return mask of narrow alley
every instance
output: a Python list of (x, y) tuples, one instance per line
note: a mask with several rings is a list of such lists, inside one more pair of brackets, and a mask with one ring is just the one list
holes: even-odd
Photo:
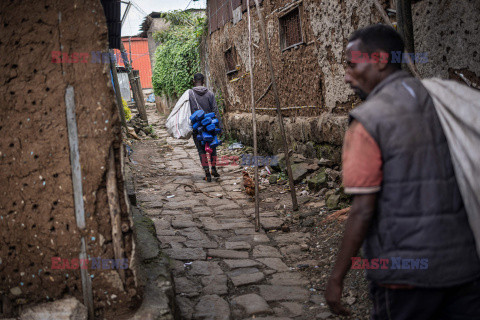
[[(168, 136), (163, 124), (165, 119), (159, 116), (155, 109), (149, 108), (149, 120), (160, 139), (136, 141), (133, 146), (132, 161), (138, 205), (146, 215), (154, 221), (157, 235), (166, 254), (171, 257), (177, 304), (181, 312), (182, 319), (242, 319), (257, 315), (256, 319), (326, 319), (332, 316), (324, 302), (322, 293), (310, 288), (310, 280), (304, 277), (296, 268), (299, 261), (289, 263), (279, 249), (292, 244), (305, 245), (311, 234), (295, 232), (287, 233), (280, 232), (266, 233), (262, 230), (256, 234), (254, 227), (254, 202), (248, 199), (241, 182), (241, 168), (234, 166), (220, 167), (221, 178), (210, 183), (203, 181), (203, 173), (195, 146), (191, 140), (177, 140)], [(267, 227), (272, 224), (280, 225), (282, 221), (275, 212), (261, 212), (263, 226)]]

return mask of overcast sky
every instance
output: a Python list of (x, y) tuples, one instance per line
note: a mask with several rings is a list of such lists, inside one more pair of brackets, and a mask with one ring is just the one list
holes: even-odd
[[(142, 10), (147, 14), (151, 13), (152, 11), (163, 12), (174, 10), (183, 10), (187, 8), (192, 8), (201, 9), (206, 7), (206, 0), (200, 0), (196, 1), (190, 0), (134, 0), (133, 2)], [(145, 17), (144, 13), (137, 9), (132, 5), (125, 21), (122, 27), (122, 36), (132, 36), (139, 33), (140, 26)], [(122, 18), (127, 5), (122, 3)]]

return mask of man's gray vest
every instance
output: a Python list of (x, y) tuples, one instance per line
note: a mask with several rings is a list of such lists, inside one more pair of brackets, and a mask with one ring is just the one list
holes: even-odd
[(379, 145), (382, 154), (383, 168), (383, 182), (378, 196), (377, 211), (364, 245), (364, 253), (368, 259), (389, 259), (389, 269), (366, 270), (368, 278), (378, 283), (389, 284), (409, 284), (421, 287), (447, 287), (463, 283), (480, 277), (480, 262), (476, 252), (474, 240), (468, 221), (453, 169), (449, 148), (431, 98), (422, 83), (402, 70), (384, 79), (370, 94), (366, 102), (350, 113), (351, 118), (359, 121)]

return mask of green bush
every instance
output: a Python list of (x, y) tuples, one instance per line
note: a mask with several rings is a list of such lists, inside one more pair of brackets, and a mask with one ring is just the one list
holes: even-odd
[(131, 113), (131, 111), (128, 106), (126, 101), (122, 98), (122, 103), (125, 117), (126, 121), (128, 121), (132, 118)]
[(154, 40), (160, 43), (155, 52), (155, 64), (152, 79), (155, 95), (166, 95), (172, 97), (179, 97), (183, 92), (191, 87), (192, 79), (193, 75), (200, 70), (199, 47), (202, 36), (205, 32), (205, 18), (195, 15), (190, 12), (174, 11), (168, 13), (164, 13), (163, 17), (170, 22), (170, 28), (162, 32), (158, 32), (154, 34)]

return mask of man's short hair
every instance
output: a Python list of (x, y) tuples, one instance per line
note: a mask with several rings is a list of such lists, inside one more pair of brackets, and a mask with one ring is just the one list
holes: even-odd
[(194, 76), (194, 82), (202, 82), (202, 83), (204, 82), (204, 78), (205, 78), (203, 74), (201, 73), (196, 73)]
[(349, 41), (350, 42), (357, 40), (361, 41), (360, 47), (362, 51), (371, 54), (374, 52), (383, 51), (387, 52), (389, 55), (389, 64), (396, 68), (401, 69), (401, 64), (397, 63), (392, 63), (391, 52), (397, 52), (399, 51), (403, 53), (405, 45), (403, 40), (399, 33), (393, 28), (389, 26), (381, 24), (377, 24), (360, 29), (356, 31), (350, 36)]

